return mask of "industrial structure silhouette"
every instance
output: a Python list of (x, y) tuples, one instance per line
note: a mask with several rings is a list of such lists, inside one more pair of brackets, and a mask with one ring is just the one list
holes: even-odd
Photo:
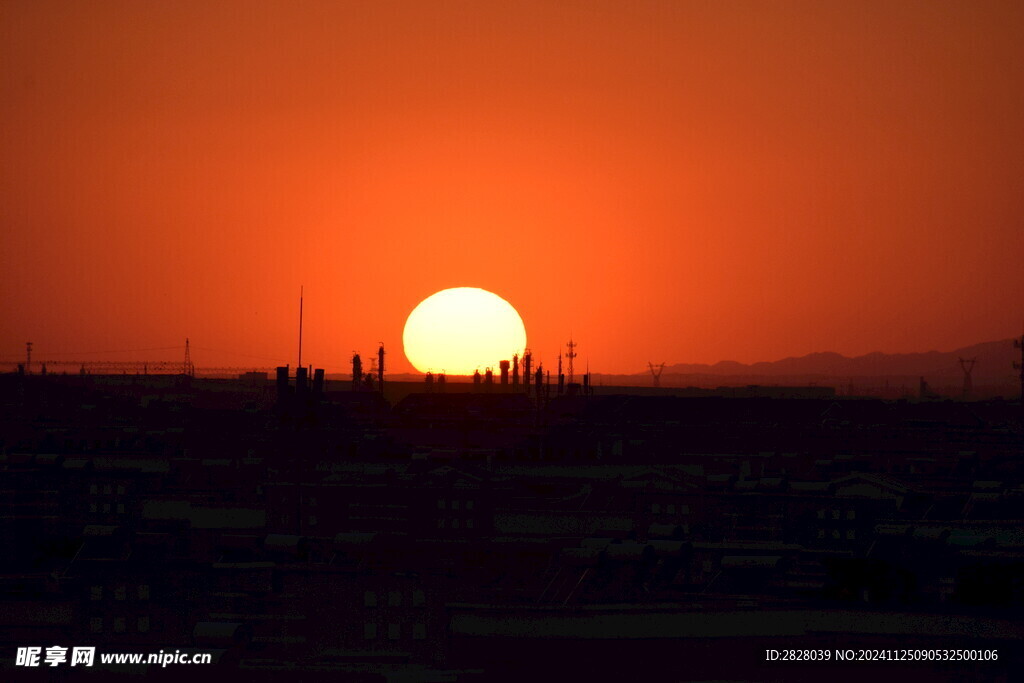
[[(628, 677), (640, 661), (649, 680), (733, 679), (852, 680), (864, 672), (852, 667), (817, 668), (765, 662), (764, 650), (783, 645), (816, 648), (958, 647), (980, 652), (998, 650), (998, 661), (974, 662), (998, 680), (1021, 674), (1023, 546), (1018, 520), (1024, 518), (1021, 404), (1007, 401), (892, 401), (838, 396), (830, 387), (741, 387), (701, 390), (594, 387), (588, 373), (574, 383), (572, 343), (568, 382), (535, 366), (529, 349), (466, 383), (447, 382), (442, 372), (417, 383), (387, 379), (382, 344), (370, 374), (354, 352), (350, 379), (328, 380), (323, 368), (281, 366), (271, 382), (266, 373), (248, 372), (233, 380), (196, 377), (187, 361), (175, 375), (0, 374), (0, 528), (7, 550), (0, 562), (1, 634), (8, 652), (31, 643), (92, 643), (111, 651), (176, 649), (216, 654), (216, 671), (241, 672), (249, 681), (324, 674), (345, 680), (501, 680)], [(934, 680), (958, 680), (965, 670), (934, 661), (902, 662), (900, 671)]]

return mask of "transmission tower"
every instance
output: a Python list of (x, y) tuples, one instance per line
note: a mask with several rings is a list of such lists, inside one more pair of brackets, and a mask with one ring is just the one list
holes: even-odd
[(660, 365), (656, 365), (649, 361), (649, 368), (652, 375), (653, 383), (653, 387), (660, 387), (660, 377), (664, 368), (666, 364), (665, 362), (660, 363)]
[(186, 337), (185, 353), (182, 374), (188, 376), (194, 376), (194, 366), (191, 359), (190, 352), (190, 346), (189, 339)]
[(568, 380), (569, 384), (572, 384), (574, 380), (574, 365), (573, 360), (577, 355), (575, 348), (579, 345), (571, 339), (567, 344), (568, 351), (566, 355), (568, 359)]
[(959, 358), (960, 365), (964, 373), (962, 396), (962, 400), (968, 400), (972, 392), (972, 381), (971, 374), (978, 358), (973, 358), (969, 359)]

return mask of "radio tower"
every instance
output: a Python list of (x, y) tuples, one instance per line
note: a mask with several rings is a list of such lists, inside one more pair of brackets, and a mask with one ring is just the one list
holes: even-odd
[(579, 345), (571, 339), (567, 344), (568, 351), (566, 355), (568, 359), (568, 380), (569, 384), (572, 384), (574, 380), (574, 367), (573, 360), (577, 355), (575, 348)]
[(191, 360), (190, 353), (190, 346), (189, 339), (186, 337), (185, 353), (183, 367), (183, 375), (190, 376), (194, 376), (194, 366)]
[(664, 368), (666, 363), (662, 362), (660, 365), (656, 365), (649, 361), (649, 368), (652, 375), (653, 383), (653, 387), (660, 387), (660, 377)]
[(962, 400), (968, 400), (972, 391), (972, 380), (971, 375), (973, 368), (976, 364), (977, 358), (973, 358), (969, 359), (959, 358), (960, 365), (964, 373), (962, 396)]
[(301, 359), (302, 349), (302, 337), (303, 315), (303, 293), (304, 287), (300, 285), (300, 308), (298, 342), (298, 358), (297, 367), (302, 367)]

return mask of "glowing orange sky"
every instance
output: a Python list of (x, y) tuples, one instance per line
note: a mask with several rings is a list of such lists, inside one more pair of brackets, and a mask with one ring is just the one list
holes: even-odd
[(190, 336), (197, 365), (264, 366), (295, 361), (298, 286), (305, 285), (305, 361), (343, 373), (353, 349), (368, 357), (383, 339), (393, 370), (412, 370), (400, 351), (404, 318), (421, 299), (445, 287), (474, 286), (496, 292), (521, 312), (535, 357), (552, 363), (572, 332), (592, 370), (640, 373), (648, 362), (758, 361), (825, 350), (854, 354), (952, 348), (1020, 334), (1024, 299), (1024, 3), (1012, 2), (433, 2), (48, 3), (0, 2), (0, 359), (15, 360), (31, 339), (38, 359), (95, 350), (180, 346)]

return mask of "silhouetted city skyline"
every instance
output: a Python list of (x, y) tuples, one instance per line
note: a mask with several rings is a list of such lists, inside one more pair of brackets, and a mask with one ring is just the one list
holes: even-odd
[[(773, 663), (764, 653), (790, 645), (821, 654), (915, 652), (954, 647), (974, 658), (957, 664), (931, 659), (899, 661), (899, 671), (931, 681), (1012, 680), (1020, 673), (1023, 479), (1020, 468), (1024, 415), (1019, 401), (885, 400), (838, 396), (828, 387), (744, 387), (667, 395), (651, 388), (604, 388), (554, 382), (457, 384), (417, 382), (330, 383), (319, 369), (281, 367), (274, 378), (255, 372), (230, 380), (186, 375), (0, 375), (0, 530), (8, 550), (0, 564), (1, 645), (7, 654), (35, 643), (94, 646), (100, 652), (171, 652), (211, 655), (214, 675), (245, 675), (249, 681), (324, 675), (343, 680), (477, 680), (624, 676), (642, 660), (648, 680), (766, 680), (852, 679), (863, 672), (847, 663)], [(140, 669), (154, 677), (183, 675), (180, 664)], [(124, 671), (124, 665), (107, 663), (92, 671), (99, 676)], [(9, 675), (24, 673), (9, 655), (0, 664)]]
[(853, 2), (731, 0), (278, 3), (274, 0), (150, 3), (5, 0), (0, 13), (0, 680), (65, 679), (420, 681), (857, 681), (873, 676), (944, 683), (1024, 680), (1024, 230), (1020, 230), (1024, 189), (1024, 3), (1009, 0)]

